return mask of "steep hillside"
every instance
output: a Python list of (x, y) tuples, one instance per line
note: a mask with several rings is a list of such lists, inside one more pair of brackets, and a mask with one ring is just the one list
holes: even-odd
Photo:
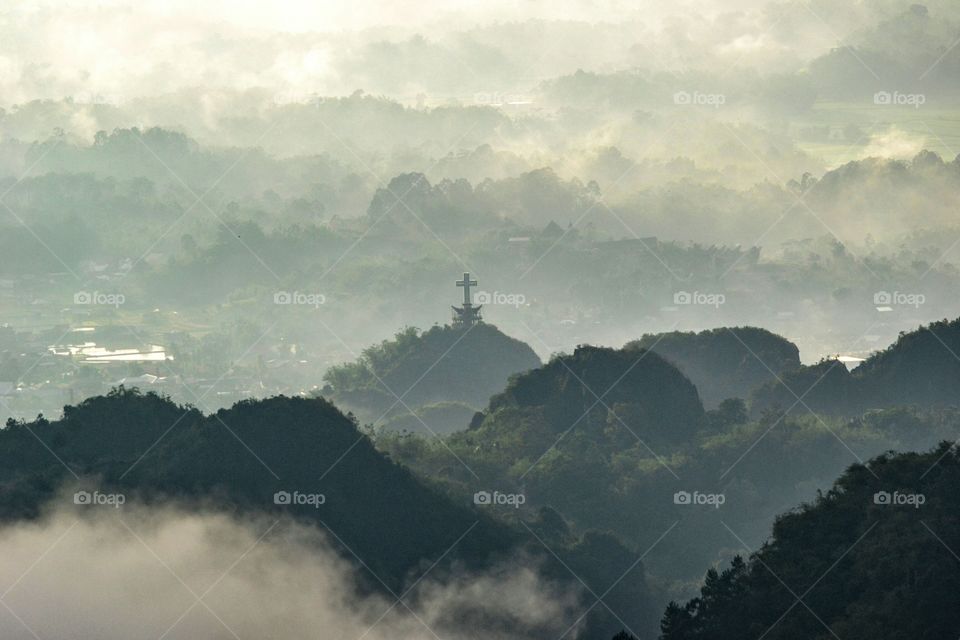
[(700, 332), (673, 332), (662, 334), (647, 334), (625, 347), (650, 349), (670, 360), (696, 385), (705, 406), (712, 409), (728, 398), (748, 398), (751, 391), (762, 384), (775, 380), (774, 375), (801, 367), (798, 348), (791, 342), (764, 329), (749, 327), (735, 327), (708, 330)]
[(957, 406), (960, 402), (960, 318), (952, 321), (944, 320), (902, 334), (895, 343), (885, 350), (872, 356), (854, 371), (854, 378), (861, 382), (866, 403), (872, 406), (883, 406), (891, 404), (915, 404), (923, 406)]
[(751, 396), (751, 409), (755, 415), (769, 409), (806, 413), (808, 407), (819, 414), (854, 415), (866, 410), (892, 406), (915, 405), (924, 408), (956, 407), (960, 402), (960, 319), (951, 321), (943, 320), (900, 335), (899, 339), (886, 349), (873, 355), (850, 373), (837, 360), (828, 360), (785, 373), (779, 381), (770, 382), (755, 390)]
[[(527, 344), (503, 334), (493, 325), (482, 323), (470, 328), (436, 326), (422, 333), (412, 327), (400, 332), (394, 338), (366, 349), (357, 361), (332, 368), (325, 376), (326, 386), (323, 393), (341, 406), (355, 412), (363, 420), (381, 424), (384, 420), (409, 415), (408, 407), (415, 411), (425, 405), (444, 402), (458, 402), (477, 408), (484, 406), (490, 397), (504, 388), (510, 376), (540, 366), (540, 360)], [(455, 425), (442, 423), (446, 431), (466, 427), (466, 423)], [(428, 431), (419, 420), (413, 419), (424, 431)], [(402, 424), (411, 424), (411, 420), (404, 420)]]
[[(66, 407), (63, 419), (57, 422), (11, 423), (0, 434), (1, 484), (0, 516), (12, 518), (37, 514), (43, 500), (52, 496), (61, 481), (73, 479), (66, 466), (79, 476), (100, 476), (104, 485), (148, 496), (170, 496), (187, 500), (215, 499), (222, 508), (287, 513), (314, 523), (324, 522), (383, 579), (399, 584), (407, 572), (424, 558), (438, 556), (479, 518), (467, 505), (454, 505), (421, 484), (406, 469), (381, 456), (348, 418), (327, 401), (278, 397), (262, 401), (245, 401), (208, 417), (153, 395), (118, 389), (109, 395), (90, 399), (75, 407)], [(476, 563), (492, 552), (508, 550), (518, 539), (512, 532), (482, 516), (474, 531), (457, 546), (459, 560)], [(322, 509), (311, 505), (278, 506), (274, 502), (275, 492), (325, 495)], [(392, 541), (385, 547), (384, 536)]]
[[(452, 500), (376, 450), (355, 423), (326, 400), (278, 397), (260, 401), (244, 401), (210, 416), (152, 394), (121, 388), (64, 409), (64, 419), (52, 422), (40, 418), (29, 423), (10, 420), (0, 434), (0, 519), (7, 522), (37, 517), (56, 500), (65, 500), (62, 487), (78, 485), (89, 492), (122, 493), (130, 500), (162, 505), (172, 500), (186, 508), (256, 517), (265, 513), (278, 520), (291, 519), (317, 529), (356, 569), (356, 579), (368, 589), (401, 592), (429, 567), (435, 580), (467, 570), (494, 570), (501, 561), (522, 562), (559, 589), (580, 594), (584, 582), (595, 591), (607, 590), (629, 565), (635, 567), (610, 594), (620, 617), (634, 627), (654, 628), (656, 612), (639, 555), (611, 535), (562, 533), (555, 522), (526, 529), (508, 524), (515, 508), (475, 504), (473, 499)], [(584, 619), (587, 630), (607, 635), (621, 623), (609, 611), (597, 609)], [(577, 578), (571, 575), (569, 567), (577, 567)]]
[(771, 539), (745, 561), (738, 556), (725, 571), (708, 570), (700, 596), (682, 605), (671, 603), (662, 621), (663, 640), (747, 640), (766, 638), (771, 640), (843, 638), (847, 640), (899, 640), (905, 638), (952, 638), (960, 628), (960, 559), (960, 512), (957, 507), (960, 490), (960, 455), (947, 443), (928, 453), (889, 454), (850, 468), (827, 494), (777, 519)]
[[(615, 438), (635, 441), (627, 431), (656, 442), (676, 442), (692, 435), (701, 424), (704, 414), (696, 388), (676, 367), (654, 352), (581, 346), (573, 354), (556, 357), (544, 366), (514, 378), (504, 391), (491, 398), (482, 420), (471, 425), (472, 437), (505, 437), (513, 439), (526, 434), (525, 446), (537, 448), (552, 444), (557, 436), (569, 430), (594, 436), (621, 430), (617, 424), (622, 420), (628, 425)], [(523, 424), (531, 427), (522, 435)]]
[(493, 397), (485, 411), (476, 415), (469, 430), (451, 435), (440, 447), (436, 443), (385, 439), (377, 442), (426, 477), (441, 477), (453, 494), (468, 494), (478, 488), (477, 480), (451, 461), (452, 450), (488, 483), (525, 492), (529, 507), (549, 507), (560, 512), (577, 532), (595, 529), (612, 531), (639, 548), (645, 548), (669, 527), (675, 513), (668, 499), (677, 489), (672, 466), (683, 463), (676, 454), (695, 446), (699, 434), (707, 429), (707, 419), (694, 386), (678, 369), (654, 352), (582, 346), (572, 354), (558, 356), (542, 367), (515, 377), (503, 392)]

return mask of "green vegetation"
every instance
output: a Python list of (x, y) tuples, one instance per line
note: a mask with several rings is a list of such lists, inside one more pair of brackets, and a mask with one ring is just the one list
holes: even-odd
[[(885, 454), (864, 465), (853, 465), (826, 493), (777, 519), (771, 539), (744, 560), (738, 555), (725, 570), (709, 569), (699, 596), (683, 604), (671, 603), (662, 619), (662, 640), (739, 640), (805, 638), (820, 640), (833, 637), (856, 639), (951, 638), (960, 624), (960, 614), (955, 595), (960, 587), (955, 549), (960, 548), (956, 505), (960, 484), (960, 455), (948, 442), (927, 453)], [(897, 496), (913, 498), (912, 502), (896, 504)]]
[(755, 414), (771, 409), (804, 413), (809, 409), (821, 414), (855, 415), (869, 409), (901, 405), (913, 405), (923, 407), (956, 407), (960, 402), (956, 390), (960, 380), (960, 360), (956, 355), (960, 350), (960, 319), (935, 322), (910, 332), (902, 332), (896, 342), (884, 350), (876, 352), (851, 372), (834, 359), (785, 373), (781, 381), (769, 382), (751, 395), (751, 406)]
[[(325, 400), (277, 397), (262, 401), (244, 401), (209, 416), (151, 393), (122, 388), (65, 408), (63, 420), (9, 421), (0, 434), (0, 521), (35, 518), (65, 497), (64, 486), (95, 486), (102, 492), (118, 492), (155, 506), (171, 501), (184, 507), (253, 517), (261, 513), (315, 527), (350, 562), (357, 562), (357, 572), (370, 589), (380, 590), (374, 575), (398, 593), (423, 571), (425, 562), (440, 563), (436, 575), (468, 569), (484, 569), (506, 559), (531, 563), (548, 582), (580, 592), (582, 584), (570, 575), (570, 566), (592, 590), (606, 590), (622, 576), (608, 597), (618, 608), (619, 620), (605, 610), (595, 610), (586, 619), (587, 627), (600, 635), (610, 635), (624, 619), (631, 627), (652, 628), (658, 613), (638, 555), (612, 535), (597, 532), (571, 533), (562, 520), (546, 511), (530, 521), (540, 540), (521, 527), (500, 522), (468, 500), (451, 500), (378, 452), (356, 424)], [(324, 504), (276, 504), (276, 492), (323, 494)], [(622, 575), (624, 567), (634, 565), (629, 577)]]
[[(325, 376), (326, 384), (321, 393), (379, 427), (385, 418), (396, 425), (410, 424), (411, 410), (416, 414), (426, 411), (426, 405), (441, 402), (452, 402), (471, 407), (482, 407), (491, 396), (503, 388), (510, 376), (540, 366), (540, 360), (529, 346), (504, 334), (491, 324), (482, 323), (473, 327), (435, 326), (423, 332), (411, 327), (397, 333), (394, 338), (365, 349), (358, 361), (332, 367)], [(467, 427), (469, 416), (458, 425), (449, 422), (455, 415), (465, 416), (463, 410), (447, 416), (445, 432)], [(418, 430), (431, 432), (430, 422), (414, 419)], [(437, 407), (429, 412), (439, 418)]]
[[(731, 547), (724, 521), (753, 545), (762, 542), (775, 515), (786, 507), (812, 498), (818, 489), (825, 489), (850, 464), (891, 449), (924, 449), (960, 434), (960, 413), (955, 409), (928, 410), (904, 407), (875, 410), (850, 418), (767, 411), (750, 420), (743, 400), (730, 400), (704, 413), (693, 384), (659, 354), (631, 347), (620, 350), (582, 347), (571, 355), (557, 357), (543, 367), (513, 379), (504, 392), (493, 397), (485, 411), (474, 418), (469, 430), (441, 439), (383, 433), (375, 439), (378, 447), (461, 500), (485, 485), (522, 489), (528, 501), (518, 518), (543, 506), (556, 510), (577, 533), (592, 528), (608, 529), (638, 549), (645, 549), (676, 522), (681, 523), (658, 546), (646, 563), (665, 589), (684, 594), (706, 565), (725, 557)], [(674, 503), (675, 492), (723, 493), (727, 499), (721, 509), (691, 507)]]
[(763, 383), (775, 381), (778, 374), (801, 367), (797, 346), (783, 338), (763, 329), (748, 327), (710, 329), (699, 333), (676, 332), (644, 336), (626, 346), (630, 348), (649, 349), (659, 353), (672, 362), (695, 384), (706, 407), (715, 408), (724, 400), (730, 398), (748, 398), (751, 391)]

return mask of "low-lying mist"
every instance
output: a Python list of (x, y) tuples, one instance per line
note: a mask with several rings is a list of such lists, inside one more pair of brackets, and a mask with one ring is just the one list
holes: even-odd
[(407, 640), (464, 636), (489, 640), (512, 638), (574, 636), (577, 630), (576, 594), (559, 592), (542, 582), (535, 568), (520, 560), (480, 575), (462, 573), (444, 578), (428, 575), (432, 567), (426, 562), (399, 604), (396, 598), (361, 590), (359, 584), (377, 579), (355, 563), (347, 562), (328, 545), (329, 535), (290, 522), (259, 518), (242, 519), (211, 511), (197, 512), (171, 506), (149, 507), (127, 504), (117, 508), (104, 504), (73, 505), (71, 495), (58, 500), (62, 504), (36, 522), (19, 522), (0, 529), (0, 575), (4, 575), (0, 636), (11, 639), (129, 640), (133, 638), (271, 638), (282, 640), (317, 636), (369, 640)]

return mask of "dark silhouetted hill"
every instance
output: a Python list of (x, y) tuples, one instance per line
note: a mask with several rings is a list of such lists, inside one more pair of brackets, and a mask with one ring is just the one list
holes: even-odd
[(960, 607), (956, 598), (960, 588), (960, 511), (957, 507), (960, 490), (960, 460), (956, 448), (946, 443), (928, 453), (885, 454), (866, 465), (854, 465), (820, 498), (778, 518), (771, 539), (745, 561), (738, 556), (725, 571), (708, 570), (700, 596), (680, 605), (672, 602), (662, 619), (663, 640), (786, 640), (791, 639), (898, 640), (905, 638), (953, 638), (960, 627)]
[[(503, 334), (493, 325), (483, 323), (470, 328), (436, 326), (423, 332), (411, 327), (400, 332), (392, 339), (366, 349), (357, 361), (332, 368), (325, 376), (326, 386), (323, 393), (338, 404), (353, 411), (364, 421), (395, 419), (397, 415), (412, 417), (406, 407), (414, 410), (433, 403), (458, 402), (477, 408), (485, 406), (491, 395), (502, 390), (512, 375), (540, 366), (540, 359), (527, 344)], [(415, 423), (421, 427), (422, 423), (414, 418)], [(467, 428), (466, 421), (458, 428)]]
[[(103, 492), (119, 492), (150, 505), (174, 501), (185, 508), (222, 511), (240, 516), (266, 514), (317, 528), (357, 569), (357, 576), (373, 589), (381, 589), (380, 580), (396, 593), (431, 567), (431, 578), (441, 580), (453, 571), (494, 569), (501, 561), (525, 561), (554, 587), (580, 592), (583, 584), (570, 573), (571, 565), (594, 592), (615, 586), (609, 601), (617, 602), (621, 618), (644, 628), (654, 627), (657, 614), (638, 554), (611, 535), (562, 533), (566, 526), (558, 517), (539, 527), (539, 538), (519, 526), (506, 523), (516, 509), (473, 505), (473, 500), (456, 500), (436, 490), (376, 449), (355, 423), (325, 399), (276, 397), (259, 401), (243, 401), (209, 416), (156, 395), (122, 388), (65, 408), (62, 420), (9, 421), (0, 434), (0, 521), (36, 518), (55, 500), (71, 500), (62, 493), (64, 484), (94, 485)], [(586, 617), (586, 628), (606, 636), (623, 623), (600, 608)], [(276, 494), (323, 494), (323, 504), (276, 504)], [(621, 576), (628, 566), (634, 567), (629, 576)]]
[(821, 414), (855, 415), (867, 410), (893, 406), (914, 405), (923, 408), (957, 407), (960, 401), (960, 320), (936, 322), (900, 336), (896, 342), (886, 349), (873, 355), (851, 372), (837, 360), (825, 360), (815, 365), (802, 367), (781, 376), (781, 380), (768, 383), (755, 390), (751, 397), (751, 409), (755, 416), (766, 410), (805, 412), (809, 409)]
[(762, 384), (775, 380), (775, 375), (801, 367), (799, 352), (795, 344), (767, 330), (753, 327), (715, 328), (700, 332), (673, 332), (662, 334), (648, 334), (625, 346), (629, 348), (643, 348), (652, 350), (674, 363), (695, 384), (706, 408), (715, 408), (726, 398), (748, 398), (751, 391)]
[[(211, 500), (226, 510), (275, 511), (328, 527), (378, 575), (398, 585), (407, 572), (424, 558), (438, 557), (475, 522), (479, 523), (459, 545), (455, 555), (462, 561), (474, 564), (493, 553), (504, 552), (516, 543), (518, 536), (464, 505), (459, 507), (421, 484), (409, 471), (384, 457), (347, 417), (326, 400), (277, 397), (261, 401), (244, 401), (207, 417), (197, 410), (178, 406), (155, 395), (119, 388), (107, 396), (92, 398), (74, 407), (66, 406), (63, 419), (55, 422), (11, 423), (0, 434), (0, 517), (9, 518), (36, 515), (43, 501), (53, 495), (61, 481), (73, 479), (67, 467), (79, 476), (100, 476), (104, 485), (144, 495), (193, 500)], [(323, 493), (327, 502), (319, 509), (310, 505), (279, 507), (273, 502), (275, 492)]]
[(598, 434), (602, 434), (622, 419), (637, 436), (658, 442), (679, 440), (691, 436), (701, 424), (704, 413), (696, 388), (676, 367), (658, 354), (639, 349), (621, 349), (581, 346), (571, 355), (560, 355), (542, 367), (515, 377), (503, 392), (492, 397), (481, 422), (473, 425), (474, 435), (482, 434), (507, 436), (514, 440), (524, 436), (524, 446), (540, 449), (568, 430)]
[[(501, 487), (522, 487), (531, 505), (550, 506), (563, 515), (579, 533), (593, 528), (612, 532), (643, 548), (670, 526), (672, 513), (661, 497), (672, 495), (674, 478), (670, 469), (674, 452), (691, 447), (707, 420), (694, 385), (673, 365), (654, 352), (581, 346), (572, 354), (556, 356), (545, 366), (515, 377), (503, 392), (493, 397), (487, 409), (473, 418), (470, 429), (452, 435), (444, 442), (482, 476), (496, 478)], [(474, 479), (429, 451), (412, 449), (397, 451), (426, 475), (440, 475), (457, 490), (469, 491)]]

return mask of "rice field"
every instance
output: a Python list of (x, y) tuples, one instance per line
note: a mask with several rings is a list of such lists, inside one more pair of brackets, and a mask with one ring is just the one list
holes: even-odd
[(791, 122), (791, 133), (800, 148), (810, 154), (822, 158), (830, 169), (853, 160), (875, 155), (886, 155), (908, 158), (923, 148), (934, 151), (947, 161), (953, 160), (960, 152), (960, 114), (953, 103), (931, 102), (915, 106), (902, 106), (836, 102), (819, 102), (807, 117)]

